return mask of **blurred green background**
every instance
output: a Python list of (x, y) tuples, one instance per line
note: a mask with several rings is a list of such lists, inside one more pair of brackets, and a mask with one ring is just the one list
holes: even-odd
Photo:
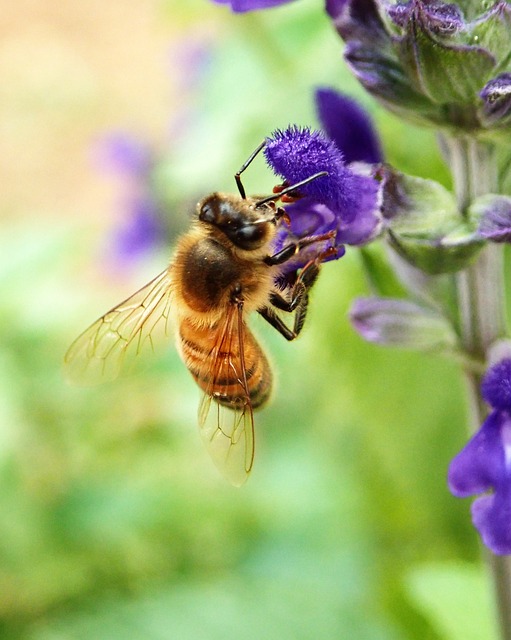
[[(346, 320), (351, 299), (368, 292), (356, 250), (325, 267), (313, 295), (308, 324), (299, 342), (288, 344), (256, 317), (253, 325), (271, 354), (279, 380), (272, 404), (257, 415), (257, 451), (254, 471), (243, 489), (230, 488), (212, 466), (195, 428), (198, 392), (171, 344), (163, 344), (128, 376), (101, 387), (73, 388), (64, 381), (61, 364), (67, 346), (90, 322), (158, 273), (167, 262), (172, 245), (118, 268), (109, 257), (111, 235), (123, 221), (119, 182), (98, 172), (91, 155), (96, 139), (109, 130), (127, 130), (149, 144), (160, 159), (153, 177), (173, 232), (184, 227), (193, 203), (210, 190), (234, 191), (233, 173), (266, 134), (290, 123), (316, 125), (312, 90), (319, 85), (333, 86), (360, 99), (373, 115), (381, 132), (386, 158), (400, 170), (450, 183), (432, 132), (413, 129), (376, 106), (349, 75), (342, 60), (342, 47), (317, 0), (301, 0), (271, 11), (239, 16), (206, 0), (118, 0), (63, 3), (52, 0), (20, 0), (4, 8), (0, 22), (0, 156), (1, 230), (0, 243), (0, 638), (42, 640), (143, 638), (147, 640), (256, 639), (468, 640), (494, 637), (489, 594), (466, 501), (456, 501), (446, 490), (446, 466), (465, 441), (464, 389), (455, 365), (431, 356), (385, 349), (363, 343)], [(248, 192), (267, 193), (275, 181), (260, 159), (245, 173)]]

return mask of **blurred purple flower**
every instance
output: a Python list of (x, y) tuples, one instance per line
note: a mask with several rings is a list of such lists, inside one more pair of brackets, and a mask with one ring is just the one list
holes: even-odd
[(318, 88), (315, 97), (318, 118), (324, 131), (330, 139), (334, 141), (343, 154), (343, 158), (346, 163), (356, 162), (363, 162), (374, 164), (383, 162), (383, 155), (378, 137), (369, 114), (353, 99), (330, 88)]
[[(345, 164), (342, 154), (338, 147), (321, 132), (290, 125), (285, 131), (278, 130), (268, 139), (264, 152), (269, 166), (288, 184), (297, 183), (321, 171), (327, 171), (328, 175), (317, 178), (300, 189), (300, 197), (296, 202), (285, 206), (290, 219), (290, 228), (282, 226), (276, 241), (277, 251), (290, 237), (296, 239), (336, 231), (334, 245), (338, 251), (325, 259), (336, 259), (344, 254), (343, 244), (362, 244), (374, 238), (381, 225), (379, 213), (380, 198), (379, 183), (371, 177), (357, 173)], [(320, 243), (299, 254), (301, 262), (324, 249), (326, 243)]]
[(121, 222), (111, 233), (108, 243), (109, 259), (123, 267), (128, 263), (135, 260), (155, 248), (165, 236), (165, 225), (151, 179), (151, 174), (154, 164), (154, 152), (148, 144), (127, 133), (115, 132), (107, 135), (95, 145), (95, 153), (96, 163), (102, 171), (115, 175), (122, 179), (122, 193), (120, 198)]
[(111, 238), (111, 249), (115, 260), (121, 263), (130, 262), (149, 252), (159, 245), (165, 237), (166, 229), (159, 208), (154, 199), (147, 193), (145, 197), (135, 198), (127, 202), (125, 208), (125, 218), (120, 226), (113, 231)]
[(241, 13), (256, 10), (269, 8), (288, 3), (293, 0), (212, 0), (219, 4), (225, 4), (230, 5), (231, 10), (235, 13)]
[(482, 396), (494, 409), (478, 431), (459, 454), (452, 461), (449, 469), (448, 480), (451, 492), (458, 497), (465, 497), (489, 491), (494, 491), (475, 500), (472, 506), (472, 519), (484, 542), (495, 554), (502, 555), (511, 554), (511, 358), (506, 358), (489, 369), (482, 383)]
[(153, 155), (152, 151), (147, 143), (143, 142), (127, 132), (117, 131), (106, 135), (97, 142), (94, 150), (95, 162), (100, 170), (129, 178), (134, 177), (143, 177), (150, 171), (153, 161)]

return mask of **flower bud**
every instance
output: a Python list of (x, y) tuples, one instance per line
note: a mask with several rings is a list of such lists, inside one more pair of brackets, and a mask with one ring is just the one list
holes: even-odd
[(392, 247), (406, 260), (423, 271), (433, 275), (458, 271), (468, 266), (474, 259), (484, 244), (484, 239), (478, 232), (478, 221), (460, 215), (453, 195), (437, 182), (404, 175), (386, 167), (381, 172), (383, 180), (383, 213), (387, 220), (388, 240)]
[(365, 88), (390, 109), (413, 120), (470, 133), (508, 124), (510, 109), (511, 62), (508, 55), (511, 36), (511, 6), (502, 0), (485, 10), (483, 2), (468, 1), (450, 4), (436, 0), (413, 0), (398, 3), (387, 0), (328, 0), (327, 10), (341, 36), (347, 43), (345, 57), (356, 76)]
[(452, 349), (456, 343), (456, 337), (452, 328), (446, 319), (436, 312), (432, 310), (405, 299), (398, 299), (370, 297), (372, 298), (360, 298), (355, 301), (350, 311), (350, 319), (355, 329), (365, 340), (383, 345), (417, 349), (429, 351), (448, 348)]

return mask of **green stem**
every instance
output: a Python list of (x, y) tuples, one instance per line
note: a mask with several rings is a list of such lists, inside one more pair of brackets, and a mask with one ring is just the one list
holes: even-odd
[[(463, 348), (469, 356), (485, 361), (488, 348), (499, 339), (505, 337), (507, 333), (503, 260), (502, 246), (490, 243), (481, 253), (477, 262), (457, 275), (456, 280), (460, 318), (460, 331)], [(467, 138), (451, 138), (445, 141), (449, 153), (458, 205), (463, 215), (472, 200), (487, 193), (498, 193), (498, 182), (496, 160), (493, 146)], [(502, 640), (511, 640), (511, 556), (497, 556), (487, 552), (487, 562), (492, 574)], [(466, 368), (465, 373), (467, 378), (470, 403), (471, 433), (478, 429), (487, 416), (487, 409), (480, 395), (481, 373)]]

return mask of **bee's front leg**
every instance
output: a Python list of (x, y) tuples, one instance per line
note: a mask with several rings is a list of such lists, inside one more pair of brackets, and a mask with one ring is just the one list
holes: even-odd
[(333, 239), (336, 235), (336, 230), (331, 231), (326, 233), (313, 236), (308, 236), (287, 245), (275, 254), (270, 256), (266, 256), (264, 259), (265, 264), (272, 266), (283, 264), (290, 259), (303, 248), (312, 244)]

